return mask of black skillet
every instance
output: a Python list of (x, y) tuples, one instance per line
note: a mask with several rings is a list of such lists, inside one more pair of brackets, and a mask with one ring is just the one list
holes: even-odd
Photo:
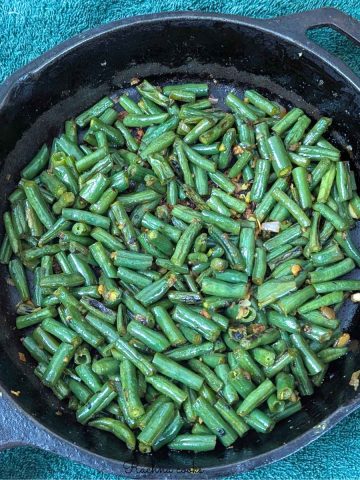
[[(240, 91), (250, 86), (272, 95), (285, 104), (295, 103), (315, 118), (322, 114), (335, 118), (331, 139), (341, 146), (352, 145), (348, 155), (359, 173), (360, 143), (359, 128), (360, 106), (360, 80), (339, 60), (307, 39), (306, 31), (321, 26), (330, 26), (350, 37), (355, 43), (360, 43), (360, 24), (336, 9), (324, 9), (268, 20), (258, 20), (227, 15), (185, 12), (160, 14), (134, 18), (106, 25), (80, 35), (58, 46), (14, 74), (0, 88), (0, 137), (1, 181), (0, 202), (1, 217), (7, 206), (7, 196), (19, 179), (19, 172), (41, 145), (59, 133), (65, 119), (75, 115), (109, 92), (121, 91), (136, 76), (149, 79), (157, 84), (186, 80), (211, 81), (213, 94), (221, 98), (231, 87)], [(281, 459), (313, 441), (360, 405), (360, 391), (356, 392), (348, 384), (352, 372), (360, 367), (360, 354), (354, 341), (352, 353), (332, 365), (325, 383), (313, 397), (305, 400), (304, 409), (289, 420), (279, 424), (271, 435), (250, 434), (231, 449), (196, 455), (161, 452), (148, 456), (130, 452), (107, 434), (77, 424), (72, 413), (65, 411), (61, 417), (54, 414), (60, 406), (51, 393), (41, 386), (32, 372), (31, 360), (26, 365), (19, 361), (18, 352), (22, 350), (20, 340), (21, 334), (14, 329), (14, 298), (5, 281), (6, 272), (3, 268), (0, 273), (1, 330), (0, 337), (0, 448), (22, 445), (37, 446), (104, 471), (141, 478), (193, 478), (196, 471), (201, 478), (219, 477), (243, 472)], [(346, 306), (341, 313), (344, 324), (354, 339), (360, 340), (359, 314), (354, 307)], [(19, 398), (11, 394), (11, 390), (21, 392)]]

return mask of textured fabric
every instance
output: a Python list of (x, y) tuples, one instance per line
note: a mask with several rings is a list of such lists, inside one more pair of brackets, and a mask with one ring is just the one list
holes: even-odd
[[(15, 70), (63, 40), (83, 31), (104, 23), (133, 15), (174, 10), (194, 10), (213, 11), (266, 18), (326, 6), (336, 7), (360, 19), (360, 5), (358, 0), (259, 0), (255, 2), (244, 0), (48, 0), (0, 0), (0, 82)], [(310, 479), (360, 479), (359, 457), (360, 453), (360, 412), (357, 412), (337, 426), (314, 443), (286, 459), (264, 468), (238, 476), (243, 480), (278, 479), (285, 478), (289, 480), (301, 478)], [(0, 453), (0, 478), (39, 479), (113, 479), (117, 478), (71, 462), (55, 455), (30, 448), (17, 448)], [(326, 28), (326, 30), (312, 33), (312, 37), (335, 54), (341, 57), (360, 75), (360, 49), (355, 47), (344, 37)]]

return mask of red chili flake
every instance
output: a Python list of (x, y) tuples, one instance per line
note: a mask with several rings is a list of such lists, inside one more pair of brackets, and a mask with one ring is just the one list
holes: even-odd
[(265, 329), (265, 326), (261, 324), (252, 324), (251, 326), (251, 330), (253, 334), (258, 334), (262, 333)]
[(243, 370), (243, 374), (246, 379), (251, 380), (251, 376), (247, 371)]
[(128, 112), (124, 111), (122, 111), (118, 113), (118, 118), (121, 122), (128, 114)]
[(233, 148), (233, 153), (234, 155), (238, 155), (242, 154), (245, 150), (239, 145), (235, 145)]
[(300, 144), (298, 143), (293, 144), (289, 145), (288, 150), (291, 151), (295, 151), (299, 148)]
[(245, 218), (248, 219), (253, 215), (253, 210), (251, 208), (247, 208), (244, 213)]
[(140, 128), (137, 128), (135, 132), (135, 137), (138, 141), (142, 141), (141, 140), (144, 135), (144, 130)]
[(349, 385), (354, 387), (354, 389), (356, 392), (359, 386), (360, 382), (359, 377), (360, 379), (360, 370), (353, 372), (350, 380)]
[(26, 361), (26, 357), (24, 353), (20, 352), (18, 352), (18, 356), (20, 361), (24, 363), (26, 363), (27, 359)]

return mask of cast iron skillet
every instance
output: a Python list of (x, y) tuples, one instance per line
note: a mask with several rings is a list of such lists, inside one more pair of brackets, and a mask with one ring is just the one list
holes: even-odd
[[(250, 86), (272, 94), (284, 103), (294, 103), (314, 117), (324, 114), (334, 118), (333, 139), (339, 146), (352, 145), (350, 156), (359, 172), (360, 138), (358, 133), (360, 110), (360, 80), (340, 61), (307, 39), (306, 30), (327, 25), (342, 32), (356, 42), (360, 43), (359, 23), (335, 9), (327, 8), (270, 20), (258, 20), (227, 15), (183, 12), (138, 17), (110, 24), (80, 35), (53, 49), (13, 75), (0, 88), (0, 151), (1, 169), (0, 214), (7, 208), (7, 196), (19, 179), (18, 173), (42, 144), (58, 134), (64, 120), (80, 112), (105, 94), (126, 88), (133, 76), (145, 77), (159, 84), (184, 80), (208, 81), (214, 78), (213, 93), (221, 98), (230, 88), (242, 89)], [(193, 478), (196, 471), (202, 478), (218, 477), (246, 471), (282, 458), (311, 442), (351, 412), (360, 406), (360, 394), (348, 385), (351, 373), (359, 367), (360, 354), (355, 344), (351, 354), (331, 366), (326, 383), (304, 402), (304, 410), (278, 425), (270, 436), (250, 434), (233, 448), (200, 455), (157, 453), (155, 457), (132, 453), (109, 435), (77, 424), (72, 413), (65, 411), (61, 417), (54, 414), (59, 407), (51, 392), (41, 386), (32, 372), (31, 360), (26, 365), (19, 361), (18, 352), (22, 350), (20, 339), (22, 334), (14, 330), (14, 299), (5, 281), (6, 273), (4, 269), (0, 272), (0, 321), (2, 326), (0, 337), (0, 447), (31, 445), (55, 452), (99, 469), (140, 478)], [(344, 324), (354, 339), (360, 340), (359, 316), (354, 307), (347, 306), (341, 313)], [(22, 392), (18, 398), (10, 390)]]

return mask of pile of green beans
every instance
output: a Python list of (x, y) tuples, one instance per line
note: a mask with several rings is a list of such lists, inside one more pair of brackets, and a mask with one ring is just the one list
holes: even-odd
[(24, 331), (23, 347), (36, 361), (35, 375), (62, 400), (66, 400), (81, 424), (109, 432), (131, 448), (147, 454), (166, 446), (172, 450), (209, 451), (219, 444), (228, 447), (250, 430), (268, 434), (278, 422), (301, 410), (301, 397), (309, 395), (323, 382), (329, 363), (346, 354), (349, 335), (341, 331), (337, 312), (351, 291), (360, 290), (360, 280), (339, 278), (360, 266), (360, 253), (348, 233), (360, 215), (360, 200), (348, 162), (341, 160), (341, 151), (324, 138), (332, 119), (323, 116), (314, 124), (300, 108), (286, 109), (253, 90), (246, 90), (243, 98), (229, 92), (225, 100), (229, 112), (217, 107), (206, 84), (187, 84), (156, 87), (146, 80), (136, 86), (137, 96), (106, 97), (74, 119), (66, 121), (64, 131), (50, 146), (44, 145), (22, 172), (18, 186), (9, 196), (10, 208), (4, 215), (5, 232), (0, 249), (0, 263), (7, 264), (11, 279), (18, 292), (16, 327)]

